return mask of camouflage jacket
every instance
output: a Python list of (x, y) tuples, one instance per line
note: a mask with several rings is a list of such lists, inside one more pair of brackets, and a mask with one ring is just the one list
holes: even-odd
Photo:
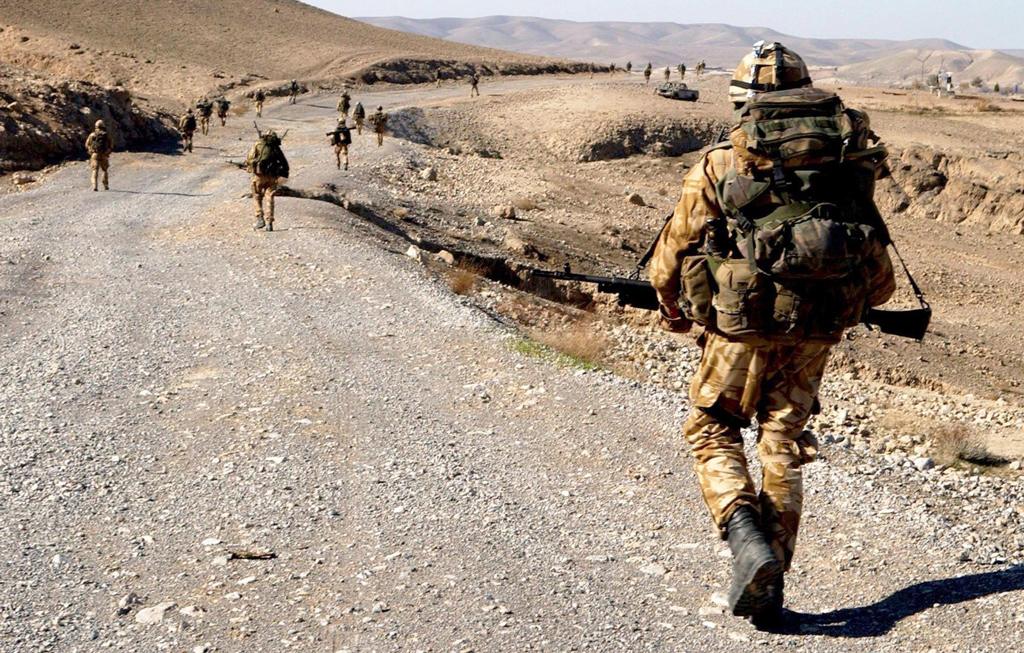
[(85, 144), (86, 149), (89, 154), (107, 155), (111, 153), (113, 149), (113, 142), (108, 132), (102, 129), (98, 129), (90, 133)]

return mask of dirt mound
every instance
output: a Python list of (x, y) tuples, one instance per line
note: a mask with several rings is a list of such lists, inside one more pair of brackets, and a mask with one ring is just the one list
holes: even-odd
[(84, 141), (97, 119), (104, 119), (118, 149), (143, 147), (147, 148), (172, 143), (177, 137), (171, 116), (143, 109), (134, 103), (129, 92), (122, 88), (107, 88), (86, 82), (66, 82), (52, 83), (3, 66), (0, 70), (0, 118), (0, 173), (23, 169), (35, 169), (71, 158), (82, 158), (86, 156)]

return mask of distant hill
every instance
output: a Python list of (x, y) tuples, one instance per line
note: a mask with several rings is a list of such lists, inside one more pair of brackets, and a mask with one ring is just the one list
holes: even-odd
[(913, 49), (966, 50), (964, 46), (942, 39), (899, 41), (872, 39), (818, 39), (798, 37), (759, 27), (740, 27), (723, 24), (702, 24), (607, 22), (577, 22), (524, 17), (493, 16), (473, 19), (440, 18), (436, 19), (412, 19), (397, 17), (360, 18), (378, 26), (459, 42), (533, 54), (562, 57), (605, 64), (615, 62), (620, 65), (629, 60), (636, 65), (650, 61), (659, 66), (674, 65), (683, 62), (691, 65), (704, 58), (710, 66), (730, 68), (760, 39), (778, 40), (798, 51), (812, 65), (841, 66), (886, 56)]
[(1024, 84), (1024, 59), (1001, 51), (987, 50), (930, 50), (908, 49), (873, 60), (840, 67), (837, 73), (838, 78), (889, 84), (907, 84), (921, 78), (922, 59), (927, 73), (935, 72), (940, 68), (954, 74), (954, 83), (969, 82), (975, 78), (980, 78), (987, 84), (999, 83), (1004, 89), (1010, 89), (1016, 84)]

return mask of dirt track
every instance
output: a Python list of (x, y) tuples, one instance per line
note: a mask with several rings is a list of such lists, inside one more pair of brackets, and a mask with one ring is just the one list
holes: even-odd
[[(381, 247), (372, 226), (330, 204), (280, 199), (278, 232), (253, 233), (245, 176), (228, 162), (242, 158), (252, 132), (247, 116), (199, 141), (195, 156), (114, 155), (110, 193), (90, 193), (84, 164), (66, 165), (29, 190), (0, 197), (0, 324), (8, 344), (0, 356), (0, 560), (0, 637), (5, 651), (168, 650), (233, 651), (420, 650), (749, 650), (751, 644), (819, 651), (1003, 651), (1024, 636), (1024, 572), (1020, 566), (963, 564), (952, 528), (968, 515), (942, 515), (911, 488), (944, 476), (864, 478), (827, 460), (808, 467), (807, 517), (788, 597), (802, 624), (800, 635), (765, 635), (720, 614), (709, 598), (727, 579), (728, 562), (712, 535), (676, 430), (687, 405), (679, 396), (599, 372), (586, 372), (516, 354), (510, 331), (424, 275), (411, 260)], [(274, 103), (262, 125), (291, 130), (286, 142), (296, 187), (346, 180), (325, 165), (331, 156), (321, 135), (333, 114), (332, 98), (308, 98), (296, 108)], [(378, 152), (364, 134), (352, 151), (356, 167), (403, 165), (420, 147), (392, 139)], [(464, 94), (462, 87), (363, 95), (364, 104), (410, 105)], [(174, 601), (158, 625), (137, 623), (140, 609)], [(227, 559), (243, 550), (276, 554), (261, 561)], [(541, 88), (551, 80), (531, 80), (493, 89)]]

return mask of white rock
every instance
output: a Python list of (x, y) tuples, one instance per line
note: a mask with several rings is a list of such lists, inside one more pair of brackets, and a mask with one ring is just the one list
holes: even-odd
[(663, 566), (657, 563), (650, 563), (639, 568), (640, 572), (648, 575), (657, 576), (662, 576), (668, 573), (668, 570)]
[(221, 540), (217, 538), (211, 537), (203, 540), (201, 543), (204, 546), (215, 546), (221, 544)]
[(928, 457), (915, 457), (917, 458), (912, 458), (912, 462), (916, 468), (920, 471), (924, 471), (930, 469), (932, 469), (935, 465), (934, 461)]
[(175, 607), (176, 603), (172, 601), (167, 601), (141, 610), (136, 614), (135, 621), (140, 624), (149, 625), (159, 624), (163, 619), (166, 613)]
[(433, 182), (437, 180), (437, 172), (435, 168), (431, 167), (428, 167), (420, 172), (420, 178), (426, 181)]

